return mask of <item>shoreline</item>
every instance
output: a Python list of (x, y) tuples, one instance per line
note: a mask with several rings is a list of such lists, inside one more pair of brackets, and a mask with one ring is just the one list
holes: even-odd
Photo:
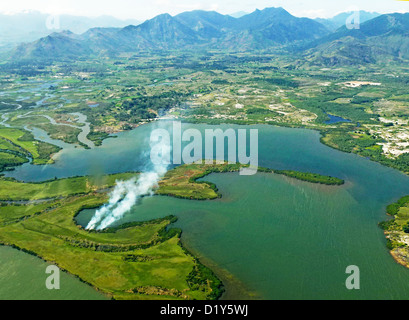
[(395, 261), (397, 263), (401, 265), (406, 268), (409, 268), (409, 263), (404, 261), (405, 260), (401, 258), (398, 253), (393, 250), (391, 250), (390, 253)]
[(409, 196), (404, 196), (396, 202), (389, 205), (386, 210), (386, 215), (392, 217), (392, 219), (379, 223), (379, 227), (383, 229), (385, 237), (387, 241), (387, 247), (395, 262), (409, 269), (409, 216), (405, 215), (405, 211), (409, 209)]
[[(0, 242), (0, 247), (7, 247), (37, 258), (46, 263), (57, 266), (61, 271), (73, 277), (102, 295), (108, 299), (100, 299), (103, 300), (123, 300), (121, 299), (115, 299), (115, 296), (120, 297), (120, 293), (116, 292), (110, 292), (98, 287), (83, 279), (81, 276), (69, 271), (68, 269), (61, 266), (61, 264), (55, 261), (51, 261), (33, 251), (11, 243), (4, 242)], [(139, 222), (133, 223), (137, 227), (140, 225), (147, 225), (153, 223), (164, 221), (169, 221), (168, 225), (164, 227), (165, 233), (172, 234), (180, 229), (169, 227), (177, 221), (177, 217), (167, 216), (167, 217)], [(185, 253), (193, 258), (196, 263), (203, 266), (212, 272), (214, 271), (201, 262), (202, 259), (193, 254), (186, 246), (184, 246), (181, 240), (181, 236), (182, 232), (177, 232), (173, 237), (177, 236), (179, 241), (179, 245)], [(138, 299), (138, 296), (144, 296), (154, 298), (154, 301), (162, 295), (135, 293), (133, 300), (145, 300), (143, 299)], [(124, 224), (112, 229), (106, 229), (105, 232), (116, 232), (123, 229), (130, 228), (130, 224)], [(75, 222), (75, 218), (83, 209), (77, 212), (73, 217), (73, 223), (82, 230), (83, 228)], [(223, 290), (225, 287), (222, 281), (221, 287), (217, 288)], [(216, 301), (220, 300), (221, 296), (219, 296), (215, 299), (210, 299)], [(100, 232), (94, 232), (93, 233), (104, 233), (104, 231)], [(220, 280), (216, 275), (217, 279)]]
[(182, 233), (181, 241), (181, 245), (204, 265), (208, 268), (213, 271), (216, 276), (222, 281), (224, 289), (225, 289), (221, 297), (216, 301), (222, 301), (237, 300), (239, 296), (241, 300), (258, 300), (258, 296), (259, 296), (256, 292), (252, 292), (250, 289), (246, 288), (245, 284), (228, 271), (220, 266), (209, 258), (205, 256), (198, 250), (193, 248), (189, 243), (189, 241), (184, 238)]

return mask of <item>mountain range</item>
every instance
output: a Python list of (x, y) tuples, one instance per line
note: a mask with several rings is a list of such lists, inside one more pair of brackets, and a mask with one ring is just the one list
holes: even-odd
[[(301, 54), (313, 63), (329, 65), (345, 64), (350, 65), (375, 62), (382, 60), (397, 60), (409, 58), (409, 14), (391, 14), (381, 15), (374, 13), (361, 13), (361, 28), (350, 30), (344, 25), (349, 13), (334, 18), (326, 24), (312, 19), (295, 17), (282, 8), (267, 8), (235, 18), (229, 15), (223, 15), (216, 12), (202, 11), (185, 12), (175, 16), (163, 14), (138, 25), (130, 25), (123, 28), (92, 28), (81, 34), (77, 34), (70, 31), (55, 32), (34, 42), (20, 45), (10, 53), (10, 58), (20, 60), (30, 59), (41, 60), (54, 60), (87, 56), (114, 55), (121, 53), (156, 50), (199, 50), (220, 49), (234, 51), (262, 50), (274, 48), (291, 48), (291, 52)], [(343, 20), (341, 27), (334, 31), (334, 25)], [(327, 24), (332, 23), (332, 27)]]
[(409, 13), (404, 14), (394, 13), (379, 16), (362, 24), (359, 29), (348, 30), (346, 26), (343, 26), (334, 33), (328, 35), (310, 44), (310, 50), (307, 51), (308, 59), (320, 64), (331, 65), (353, 65), (365, 63), (370, 63), (394, 61), (399, 61), (409, 59)]
[(98, 27), (113, 27), (122, 28), (132, 24), (136, 25), (141, 23), (136, 20), (120, 20), (111, 16), (89, 17), (66, 15), (54, 16), (34, 11), (25, 12), (11, 15), (9, 14), (0, 14), (0, 47), (6, 46), (10, 47), (22, 42), (29, 42), (37, 40), (42, 37), (45, 37), (54, 32), (60, 32), (65, 30), (69, 30), (74, 33), (82, 34), (91, 28)]
[(268, 8), (263, 10), (257, 10), (250, 14), (237, 18), (215, 12), (199, 11), (185, 12), (173, 17), (168, 14), (162, 14), (137, 26), (131, 25), (124, 28), (93, 28), (80, 35), (74, 33), (70, 31), (56, 32), (32, 43), (20, 45), (11, 56), (16, 59), (55, 59), (77, 55), (126, 52), (133, 52), (139, 50), (153, 50), (192, 49), (202, 48), (239, 50), (260, 49), (297, 42), (316, 40), (330, 32), (323, 25), (310, 19), (294, 17), (282, 8)]
[[(314, 20), (324, 25), (327, 29), (331, 31), (335, 31), (341, 27), (344, 26), (348, 18), (352, 15), (356, 13), (357, 12), (345, 12), (337, 15), (331, 18), (326, 19), (322, 18), (318, 18)], [(362, 10), (358, 12), (360, 17), (360, 23), (363, 23), (370, 20), (375, 18), (381, 15), (381, 14), (375, 12), (371, 12), (363, 11)]]

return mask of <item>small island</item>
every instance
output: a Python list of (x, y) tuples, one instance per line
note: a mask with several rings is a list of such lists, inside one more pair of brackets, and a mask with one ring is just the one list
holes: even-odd
[(282, 175), (302, 181), (319, 184), (338, 186), (342, 185), (346, 182), (344, 180), (334, 177), (321, 175), (319, 174), (307, 172), (303, 172), (287, 170), (274, 170), (263, 168), (259, 168), (259, 172), (273, 172), (271, 173)]

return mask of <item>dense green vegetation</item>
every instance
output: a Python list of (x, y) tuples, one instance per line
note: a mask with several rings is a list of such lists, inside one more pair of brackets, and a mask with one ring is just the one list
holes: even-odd
[(266, 78), (262, 80), (270, 84), (275, 85), (281, 88), (281, 87), (288, 88), (297, 88), (299, 87), (299, 83), (289, 78), (281, 78), (278, 77), (274, 78)]
[(188, 275), (187, 280), (189, 286), (192, 290), (196, 290), (204, 292), (208, 290), (210, 284), (211, 291), (207, 298), (210, 300), (215, 300), (219, 298), (223, 294), (224, 290), (223, 284), (211, 270), (203, 265), (197, 260), (195, 260), (196, 264), (192, 272)]
[(102, 190), (114, 186), (117, 180), (125, 180), (135, 176), (137, 173), (125, 173), (121, 174), (118, 174), (100, 177), (79, 177), (63, 179), (39, 183), (26, 183), (3, 177), (0, 178), (0, 201), (31, 201), (45, 199), (51, 199), (76, 195), (85, 194), (93, 191)]
[[(147, 119), (155, 119), (159, 115), (164, 115), (171, 107), (179, 107), (186, 99), (185, 95), (177, 92), (168, 91), (159, 95), (151, 96), (144, 96), (134, 97), (128, 100), (125, 100), (120, 104), (115, 105), (117, 112), (112, 115), (119, 121), (125, 121), (131, 123), (137, 123)], [(106, 109), (107, 115), (112, 114), (110, 109)]]
[[(405, 152), (401, 155), (399, 143), (406, 142), (401, 137), (407, 127), (406, 119), (409, 102), (405, 77), (409, 72), (403, 65), (369, 65), (362, 69), (351, 66), (343, 66), (330, 71), (306, 64), (277, 52), (265, 52), (251, 51), (244, 53), (229, 53), (218, 51), (196, 53), (188, 51), (182, 53), (176, 50), (164, 52), (127, 54), (120, 57), (83, 59), (69, 62), (37, 63), (43, 72), (39, 75), (23, 75), (24, 64), (5, 64), (0, 71), (0, 87), (10, 95), (0, 98), (8, 119), (6, 123), (23, 132), (26, 125), (36, 126), (46, 131), (52, 138), (78, 144), (78, 129), (61, 124), (79, 125), (70, 113), (79, 112), (86, 115), (92, 129), (88, 137), (98, 146), (112, 133), (132, 129), (139, 125), (165, 115), (174, 117), (186, 122), (216, 124), (267, 124), (291, 127), (300, 127), (320, 130), (324, 136), (322, 140), (325, 144), (346, 152), (352, 152), (406, 172), (409, 158)], [(27, 145), (34, 158), (34, 164), (46, 163), (54, 150), (47, 150), (46, 144), (36, 142), (40, 157)], [(27, 97), (19, 103), (22, 109), (16, 109), (17, 90), (27, 90)], [(348, 119), (351, 123), (328, 123), (328, 114)], [(49, 82), (49, 87), (37, 90), (35, 81)], [(59, 125), (52, 125), (41, 115), (46, 115), (54, 119)], [(40, 103), (33, 113), (30, 106)], [(11, 151), (10, 146), (2, 149)]]
[[(220, 173), (237, 172), (242, 168), (247, 167), (239, 164), (226, 164), (213, 165), (201, 164), (184, 165), (169, 171), (160, 183), (160, 187), (156, 194), (188, 199), (201, 200), (210, 200), (222, 197), (217, 187), (214, 183), (199, 180), (213, 173)], [(271, 173), (285, 175), (292, 178), (313, 183), (332, 185), (340, 185), (345, 184), (343, 180), (337, 178), (311, 173), (306, 173), (294, 171), (286, 171), (274, 170), (266, 168), (258, 168), (258, 172)]]
[(284, 175), (298, 180), (321, 184), (330, 185), (342, 185), (345, 183), (344, 180), (338, 178), (327, 176), (319, 175), (321, 174), (307, 173), (294, 171), (282, 170), (274, 170), (274, 173)]
[[(347, 90), (339, 88), (325, 88), (317, 95), (308, 97), (292, 96), (291, 101), (296, 107), (308, 110), (315, 113), (319, 116), (318, 121), (322, 123), (328, 120), (327, 114), (338, 116), (352, 121), (356, 123), (358, 122), (363, 123), (374, 123), (378, 115), (365, 112), (369, 105), (365, 103), (373, 102), (367, 99), (364, 100), (360, 97), (355, 96), (360, 92), (354, 89), (349, 89)], [(356, 99), (364, 101), (357, 103)]]
[(324, 144), (342, 151), (351, 153), (355, 153), (387, 166), (395, 168), (406, 173), (409, 173), (409, 154), (407, 153), (401, 155), (395, 158), (386, 157), (382, 151), (382, 147), (378, 144), (386, 141), (382, 140), (373, 135), (368, 134), (368, 132), (363, 131), (356, 127), (354, 132), (347, 129), (327, 130), (323, 131), (324, 136), (321, 140)]
[(387, 221), (380, 223), (379, 226), (384, 230), (387, 240), (387, 246), (393, 256), (397, 262), (409, 268), (409, 245), (408, 241), (409, 227), (409, 196), (405, 196), (400, 199), (395, 203), (388, 205), (387, 210), (388, 215), (392, 216), (393, 218)]
[(18, 166), (28, 162), (28, 159), (21, 156), (20, 155), (7, 152), (1, 152), (0, 150), (0, 172), (8, 168), (10, 168)]
[(398, 215), (400, 209), (408, 204), (409, 204), (409, 196), (406, 196), (400, 199), (395, 203), (388, 205), (387, 209), (387, 213), (392, 216), (394, 216)]
[(96, 146), (101, 146), (104, 139), (108, 138), (110, 136), (106, 133), (100, 132), (92, 132), (88, 135), (88, 139), (94, 142)]

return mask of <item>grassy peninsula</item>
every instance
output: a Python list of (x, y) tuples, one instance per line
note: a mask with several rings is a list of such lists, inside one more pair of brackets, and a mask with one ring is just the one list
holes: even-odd
[[(221, 196), (216, 185), (212, 183), (198, 180), (207, 176), (213, 173), (217, 173), (238, 172), (241, 168), (246, 167), (239, 164), (225, 164), (219, 165), (193, 164), (181, 166), (168, 172), (164, 178), (160, 183), (160, 187), (156, 194), (161, 195), (165, 195), (184, 199), (205, 200), (210, 200), (220, 198)], [(319, 174), (282, 170), (275, 170), (259, 167), (258, 172), (277, 174), (284, 175), (299, 180), (313, 183), (338, 186), (344, 184), (344, 180)]]
[[(27, 158), (32, 158), (33, 164), (40, 165), (52, 163), (51, 156), (61, 150), (59, 147), (40, 141), (35, 140), (32, 134), (24, 130), (11, 128), (0, 127), (0, 151), (4, 151), (0, 153), (0, 171), (8, 167), (14, 167), (22, 164), (28, 161)], [(10, 158), (10, 153), (14, 155), (14, 158)]]
[[(183, 247), (180, 240), (181, 230), (168, 227), (178, 219), (172, 216), (145, 222), (130, 223), (100, 232), (88, 231), (77, 225), (74, 218), (82, 209), (97, 208), (107, 202), (110, 188), (115, 185), (115, 181), (130, 179), (139, 173), (124, 173), (99, 177), (79, 177), (49, 181), (41, 183), (25, 183), (5, 178), (0, 178), (0, 244), (13, 247), (41, 258), (76, 276), (99, 291), (115, 299), (179, 299), (183, 300), (200, 299), (217, 299), (223, 294), (223, 284), (212, 271), (203, 265)], [(197, 180), (213, 173), (238, 172), (242, 166), (238, 164), (223, 164), (219, 165), (193, 164), (179, 167), (168, 172), (160, 184), (157, 194), (198, 200), (215, 199), (221, 196), (214, 184)], [(308, 179), (314, 183), (331, 183), (340, 182), (333, 178), (305, 173), (287, 172), (278, 172), (263, 168), (262, 172), (278, 173), (302, 180)]]
[[(26, 204), (17, 204), (21, 197), (17, 194), (8, 198), (8, 203), (4, 202), (0, 208), (0, 244), (10, 246), (34, 255), (57, 265), (62, 269), (76, 276), (99, 291), (115, 299), (218, 299), (223, 291), (222, 283), (214, 274), (181, 246), (180, 241), (181, 230), (167, 228), (177, 220), (174, 216), (142, 223), (129, 224), (113, 229), (108, 229), (103, 232), (88, 232), (75, 223), (74, 218), (82, 209), (101, 207), (108, 199), (107, 192), (100, 189), (112, 186), (116, 179), (129, 178), (136, 173), (106, 176), (103, 184), (91, 185), (88, 177), (58, 180), (44, 183), (44, 185), (60, 186), (59, 192), (54, 193), (60, 198), (39, 203), (34, 200)], [(27, 184), (27, 193), (37, 200), (48, 194), (35, 193), (37, 185), (41, 190), (42, 184)], [(2, 179), (0, 185), (7, 184), (7, 188), (21, 188), (21, 183)], [(83, 185), (82, 194), (77, 194), (77, 184)]]

